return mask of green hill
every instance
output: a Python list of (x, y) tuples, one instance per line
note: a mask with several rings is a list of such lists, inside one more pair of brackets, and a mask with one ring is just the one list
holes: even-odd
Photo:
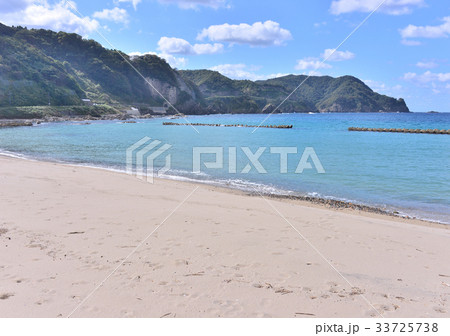
[(305, 81), (307, 77), (303, 75), (298, 76), (292, 75), (262, 81), (232, 80), (215, 71), (205, 70), (186, 70), (180, 72), (183, 77), (190, 80), (197, 85), (204, 96), (210, 110), (215, 113), (216, 106), (222, 106), (225, 102), (229, 103), (230, 97), (236, 97), (234, 111), (230, 110), (229, 112), (251, 113), (255, 110), (260, 111), (270, 103), (275, 108), (292, 92), (303, 82), (299, 89), (279, 108), (279, 112), (307, 112), (311, 111), (318, 112), (410, 112), (403, 99), (397, 99), (376, 93), (360, 80), (351, 76), (345, 76), (337, 78), (326, 76), (311, 76)]
[[(21, 27), (11, 27), (0, 24), (0, 118), (27, 117), (38, 117), (49, 113), (56, 115), (66, 110), (68, 115), (101, 114), (127, 110), (131, 106), (138, 106), (143, 110), (151, 106), (162, 106), (165, 102), (160, 93), (180, 112), (188, 114), (219, 113), (260, 113), (265, 106), (267, 111), (280, 103), (306, 77), (293, 75), (264, 81), (233, 80), (211, 70), (193, 70), (179, 71), (172, 69), (166, 61), (154, 55), (131, 57), (119, 51), (106, 49), (93, 40), (87, 40), (78, 35), (41, 29), (29, 29)], [(326, 112), (357, 111), (409, 111), (404, 101), (377, 94), (358, 79), (350, 76), (335, 78), (325, 77), (310, 77), (293, 96), (282, 105), (280, 112), (293, 112), (322, 111)], [(94, 106), (83, 106), (83, 99), (90, 99)]]
[(82, 105), (82, 99), (89, 99), (97, 105), (105, 104), (122, 110), (131, 105), (161, 106), (165, 103), (161, 97), (133, 68), (137, 69), (170, 103), (186, 111), (199, 107), (198, 89), (191, 83), (186, 83), (176, 71), (169, 66), (165, 60), (153, 55), (134, 57), (112, 50), (105, 49), (98, 43), (92, 40), (85, 40), (79, 35), (40, 29), (28, 29), (20, 27), (10, 27), (0, 24), (0, 107), (10, 107), (44, 105), (59, 106)]

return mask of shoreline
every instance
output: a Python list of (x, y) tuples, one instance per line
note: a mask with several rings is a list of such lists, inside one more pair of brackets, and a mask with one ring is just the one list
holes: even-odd
[[(174, 119), (181, 119), (184, 117), (196, 117), (234, 115), (267, 115), (261, 112), (262, 113), (216, 113), (194, 114), (186, 114), (182, 115), (176, 114), (167, 114), (163, 115), (155, 114), (131, 115), (126, 113), (110, 114), (104, 114), (100, 116), (84, 115), (62, 116), (46, 116), (39, 118), (0, 118), (0, 128), (3, 123), (23, 123), (30, 122), (34, 124), (39, 123), (50, 123), (67, 122), (71, 121), (75, 122), (90, 121), (100, 121), (104, 120), (113, 121), (138, 120), (155, 119), (164, 119), (172, 117)], [(287, 112), (273, 113), (278, 115), (295, 114), (366, 114), (370, 113), (385, 114), (391, 113), (396, 114), (402, 113), (411, 114), (415, 113), (420, 114), (450, 114), (450, 112), (393, 112), (395, 111), (387, 112), (381, 112), (377, 111), (369, 112), (321, 112), (317, 111), (311, 112), (304, 112)], [(16, 125), (19, 127), (23, 125)]]
[[(441, 226), (446, 229), (450, 229), (450, 223), (442, 222), (435, 220), (420, 218), (401, 213), (395, 210), (392, 211), (362, 203), (342, 200), (330, 197), (331, 198), (304, 195), (291, 191), (284, 190), (285, 194), (275, 193), (261, 192), (249, 190), (244, 190), (237, 187), (229, 186), (220, 184), (214, 180), (208, 181), (197, 180), (192, 178), (175, 175), (171, 175), (166, 177), (155, 177), (154, 180), (160, 180), (194, 184), (195, 185), (209, 186), (223, 190), (228, 190), (243, 195), (254, 196), (258, 196), (262, 195), (269, 198), (288, 201), (298, 202), (308, 206), (317, 207), (339, 211), (344, 211), (362, 214), (393, 218), (402, 221), (409, 221), (417, 224)], [(14, 158), (15, 159), (63, 165), (102, 170), (128, 175), (124, 169), (111, 168), (98, 165), (80, 164), (56, 160), (54, 161), (31, 157), (27, 157), (19, 153), (11, 152), (8, 153), (0, 152), (0, 157)], [(286, 194), (291, 192), (296, 194)]]

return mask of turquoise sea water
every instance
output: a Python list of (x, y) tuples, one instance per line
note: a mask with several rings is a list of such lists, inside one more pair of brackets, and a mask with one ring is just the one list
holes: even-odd
[[(335, 113), (331, 114), (286, 114), (272, 115), (265, 124), (293, 124), (294, 129), (259, 129), (252, 133), (253, 128), (215, 127), (197, 127), (198, 133), (189, 126), (162, 126), (163, 119), (142, 120), (135, 124), (126, 124), (116, 121), (96, 121), (88, 125), (71, 122), (42, 124), (32, 127), (0, 129), (0, 152), (13, 153), (28, 157), (125, 170), (125, 152), (128, 146), (146, 136), (173, 146), (167, 153), (171, 155), (171, 170), (165, 174), (167, 178), (193, 179), (237, 188), (275, 193), (299, 193), (345, 200), (385, 208), (421, 218), (450, 223), (450, 135), (388, 133), (348, 132), (347, 127), (450, 129), (450, 114), (400, 113)], [(200, 173), (193, 173), (192, 149), (196, 146), (224, 147), (224, 169), (209, 169), (203, 166)], [(242, 124), (258, 125), (267, 115), (216, 115), (188, 117), (191, 123)], [(305, 169), (301, 175), (294, 173), (303, 151), (307, 147), (313, 147), (326, 173), (319, 175), (315, 169)], [(249, 162), (241, 147), (248, 147), (253, 153), (260, 147), (266, 147), (259, 160), (268, 173), (260, 174), (253, 168), (247, 173), (241, 172)], [(297, 147), (299, 153), (288, 155), (288, 173), (280, 173), (280, 155), (270, 153), (270, 147)], [(237, 173), (230, 173), (228, 169), (228, 153), (230, 147), (236, 148)], [(214, 161), (214, 156), (208, 154), (202, 156), (203, 161)], [(156, 161), (155, 166), (163, 166), (165, 154)], [(185, 122), (182, 118), (174, 121)]]

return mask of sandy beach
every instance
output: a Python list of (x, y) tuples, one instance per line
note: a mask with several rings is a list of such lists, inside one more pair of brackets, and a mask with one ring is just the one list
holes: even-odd
[(446, 226), (349, 210), (336, 210), (300, 201), (269, 199), (205, 185), (158, 179), (153, 185), (125, 174), (97, 169), (0, 157), (0, 317), (166, 317), (380, 317), (450, 317), (450, 231)]

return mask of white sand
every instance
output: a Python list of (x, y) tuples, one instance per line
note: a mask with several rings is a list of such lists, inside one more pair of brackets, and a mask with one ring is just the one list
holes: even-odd
[[(450, 231), (446, 227), (349, 211), (339, 211), (292, 201), (266, 200), (208, 186), (161, 180), (152, 185), (128, 175), (100, 170), (0, 157), (0, 317), (66, 317), (157, 227), (156, 232), (74, 312), (73, 317), (279, 317), (364, 317), (377, 316), (377, 311), (386, 317), (450, 317), (450, 311)], [(322, 257), (318, 251), (353, 285), (348, 284)], [(193, 192), (192, 196), (180, 206), (180, 202)], [(287, 219), (282, 218), (271, 205)], [(317, 249), (312, 248), (301, 235)]]

